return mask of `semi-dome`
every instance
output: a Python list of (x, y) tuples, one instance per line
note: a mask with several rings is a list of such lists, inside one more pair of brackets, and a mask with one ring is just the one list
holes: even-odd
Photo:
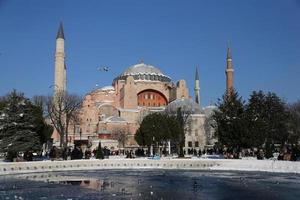
[(129, 76), (133, 76), (134, 80), (149, 81), (154, 81), (169, 82), (171, 81), (170, 77), (169, 77), (165, 75), (157, 68), (151, 65), (149, 65), (144, 63), (141, 63), (131, 66), (125, 70), (122, 74), (115, 78), (114, 81), (119, 80), (124, 80)]
[(168, 105), (165, 110), (168, 113), (173, 113), (175, 114), (177, 112), (178, 108), (181, 108), (184, 113), (195, 114), (204, 114), (204, 111), (201, 106), (190, 99), (177, 99), (168, 104)]

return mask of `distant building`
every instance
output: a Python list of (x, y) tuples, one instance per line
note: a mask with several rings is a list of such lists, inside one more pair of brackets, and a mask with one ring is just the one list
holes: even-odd
[[(181, 80), (176, 83), (171, 82), (170, 78), (162, 73), (159, 69), (153, 66), (142, 63), (139, 63), (128, 68), (121, 74), (113, 80), (112, 85), (96, 89), (87, 94), (84, 99), (80, 116), (81, 123), (76, 126), (74, 134), (69, 133), (71, 141), (78, 140), (90, 140), (97, 141), (97, 139), (106, 140), (113, 138), (120, 132), (126, 134), (125, 147), (138, 147), (134, 139), (134, 135), (139, 126), (139, 124), (145, 115), (151, 112), (162, 112), (169, 103), (177, 99), (189, 99), (188, 89), (185, 81)], [(119, 148), (115, 146), (112, 148)]]

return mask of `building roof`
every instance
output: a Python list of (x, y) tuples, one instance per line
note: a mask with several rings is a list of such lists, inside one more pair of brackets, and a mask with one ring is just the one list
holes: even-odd
[(178, 108), (181, 108), (183, 112), (191, 114), (204, 114), (204, 111), (202, 107), (201, 106), (190, 99), (177, 99), (168, 104), (165, 111), (168, 113), (173, 113), (175, 114), (177, 112)]
[(145, 64), (146, 63), (141, 63), (131, 66), (124, 71), (123, 74), (123, 75), (127, 75), (142, 74), (150, 74), (163, 75), (163, 73), (157, 68), (153, 66)]
[(171, 81), (170, 77), (167, 76), (162, 73), (161, 70), (154, 66), (143, 63), (140, 63), (129, 67), (121, 74), (116, 78), (115, 79), (114, 81), (119, 80), (124, 80), (129, 76), (134, 76), (132, 77), (136, 80), (153, 81), (169, 82)]

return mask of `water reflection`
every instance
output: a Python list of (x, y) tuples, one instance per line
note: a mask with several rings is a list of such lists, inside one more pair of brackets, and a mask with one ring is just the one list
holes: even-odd
[(163, 170), (144, 171), (146, 170), (136, 171), (101, 170), (101, 171), (62, 172), (34, 174), (30, 174), (15, 176), (4, 176), (0, 177), (0, 197), (13, 199), (16, 196), (26, 199), (128, 199), (237, 199), (242, 198), (243, 200), (250, 199), (298, 199), (300, 195), (300, 178), (296, 176), (292, 176), (288, 174), (254, 173), (227, 172), (189, 171)]
[[(112, 189), (116, 186), (114, 181), (104, 180), (99, 179), (90, 177), (78, 176), (73, 176), (75, 175), (68, 176), (57, 174), (48, 173), (48, 174), (21, 175), (17, 176), (16, 177), (20, 179), (25, 179), (27, 180), (45, 182), (51, 184), (58, 184), (68, 186), (66, 185), (79, 186), (86, 189), (90, 189), (98, 191), (105, 191), (110, 189), (108, 188)], [(121, 188), (121, 192), (125, 194), (125, 188)]]

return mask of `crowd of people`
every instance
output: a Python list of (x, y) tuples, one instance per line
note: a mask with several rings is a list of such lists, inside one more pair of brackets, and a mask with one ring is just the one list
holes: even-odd
[(255, 158), (259, 160), (268, 159), (280, 160), (291, 161), (300, 161), (300, 148), (295, 146), (291, 146), (293, 147), (286, 147), (281, 149), (277, 148), (273, 148), (271, 151), (271, 155), (267, 156), (267, 152), (263, 149), (251, 148), (238, 151), (234, 149), (219, 149), (215, 147), (202, 150), (190, 149), (189, 149), (184, 153), (188, 155), (200, 157), (204, 155), (217, 155), (221, 158), (228, 159), (233, 159), (250, 158)]
[[(49, 157), (50, 160), (70, 160), (83, 159), (87, 159), (96, 158), (96, 156), (98, 149), (90, 150), (92, 149), (88, 148), (83, 151), (81, 147), (82, 146), (76, 145), (72, 150), (70, 147), (64, 148), (58, 148), (55, 146), (52, 147), (46, 157)], [(108, 158), (110, 154), (111, 154), (109, 149), (106, 147), (100, 150), (103, 152), (104, 158)]]
[[(211, 155), (216, 156), (219, 158), (230, 159), (253, 158), (260, 160), (267, 159), (281, 160), (290, 161), (300, 161), (300, 148), (295, 146), (291, 146), (280, 150), (276, 148), (272, 150), (272, 156), (267, 157), (266, 152), (262, 149), (243, 149), (237, 152), (233, 149), (220, 149), (215, 147), (202, 150), (191, 149), (185, 150), (185, 155), (199, 157), (203, 157)], [(154, 155), (154, 153), (150, 155), (149, 149), (144, 150), (143, 148), (139, 148), (135, 150), (110, 151), (107, 147), (101, 148), (101, 155), (99, 158), (99, 152), (98, 148), (91, 150), (90, 148), (86, 148), (83, 152), (81, 146), (77, 145), (71, 149), (70, 147), (64, 148), (59, 148), (54, 146), (43, 156), (47, 159), (54, 160), (65, 160), (88, 159), (98, 159), (109, 158), (110, 155), (121, 155), (126, 158), (147, 157)], [(34, 155), (37, 155), (31, 150), (29, 150), (23, 153), (23, 161), (32, 161), (36, 160)], [(158, 153), (160, 155), (167, 156), (166, 152), (163, 151)]]

